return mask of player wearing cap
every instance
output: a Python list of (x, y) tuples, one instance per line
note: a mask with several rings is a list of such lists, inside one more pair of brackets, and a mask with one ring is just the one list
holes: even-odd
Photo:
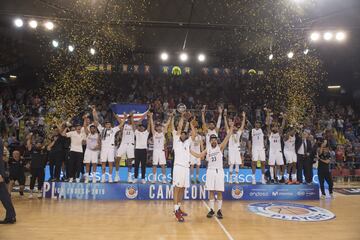
[(205, 117), (206, 105), (204, 105), (202, 111), (201, 109), (202, 117), (203, 130), (205, 134), (206, 146), (207, 150), (210, 146), (210, 136), (213, 135), (219, 136), (218, 135), (218, 133), (221, 125), (222, 111), (223, 111), (222, 107), (219, 107), (218, 110), (219, 114), (216, 126), (214, 121), (210, 121), (207, 125)]
[[(125, 122), (125, 120), (121, 120), (116, 114), (114, 114), (120, 124), (116, 127), (112, 127), (112, 125), (110, 121), (105, 119), (105, 123), (104, 127), (99, 124), (98, 120), (98, 116), (95, 107), (93, 110), (94, 122), (94, 124), (98, 129), (100, 133), (101, 145), (100, 158), (102, 166), (102, 174), (101, 181), (103, 184), (106, 180), (106, 174), (105, 176), (106, 168), (106, 162), (108, 162), (109, 166), (109, 180), (108, 178), (109, 183), (113, 182), (112, 176), (114, 159), (115, 149), (115, 136), (116, 132), (120, 130), (123, 126)], [(126, 116), (125, 112), (123, 116)]]
[[(223, 217), (221, 209), (222, 207), (222, 194), (224, 191), (225, 186), (224, 181), (223, 158), (223, 152), (233, 132), (233, 122), (229, 122), (230, 128), (224, 140), (219, 146), (218, 141), (218, 137), (214, 134), (210, 136), (210, 147), (206, 149), (199, 154), (193, 151), (190, 151), (193, 156), (200, 158), (206, 157), (208, 163), (206, 175), (206, 182), (205, 186), (209, 193), (209, 204), (210, 210), (206, 217), (212, 218), (215, 213), (214, 209), (215, 201), (215, 193), (217, 196), (217, 201), (218, 205), (217, 218), (222, 219)], [(191, 123), (191, 127), (194, 128), (194, 127)]]
[[(131, 175), (132, 169), (132, 165), (134, 161), (135, 155), (135, 131), (136, 127), (134, 123), (133, 114), (134, 113), (130, 113), (129, 117), (127, 118), (128, 122), (123, 125), (122, 134), (122, 138), (121, 143), (116, 153), (117, 160), (118, 159), (119, 159), (123, 156), (127, 157), (126, 158), (128, 169), (128, 182), (131, 183), (133, 182)], [(119, 178), (119, 174), (117, 171), (116, 173), (115, 179), (117, 182)]]
[(238, 180), (239, 173), (239, 169), (240, 165), (244, 165), (241, 157), (240, 146), (240, 138), (244, 129), (246, 117), (245, 112), (242, 112), (242, 122), (240, 127), (238, 128), (234, 125), (234, 121), (230, 118), (228, 123), (226, 108), (224, 111), (224, 116), (225, 126), (227, 133), (229, 130), (229, 124), (233, 125), (233, 132), (231, 132), (231, 136), (230, 136), (228, 149), (229, 155), (229, 183), (232, 184), (234, 164), (235, 166), (235, 183), (239, 183), (239, 178)]
[[(278, 182), (280, 178), (280, 183), (284, 183), (285, 182), (283, 174), (284, 174), (284, 162), (282, 150), (282, 136), (283, 128), (285, 125), (285, 117), (283, 114), (283, 119), (281, 127), (279, 127), (277, 122), (272, 124), (272, 128), (270, 125), (271, 117), (270, 118), (271, 113), (271, 109), (267, 109), (266, 114), (266, 122), (269, 144), (269, 161), (268, 161), (270, 168), (270, 181), (271, 183)], [(278, 175), (275, 171), (275, 165), (279, 167), (280, 169), (280, 174)]]
[(174, 196), (173, 198), (176, 221), (183, 222), (184, 220), (184, 216), (188, 215), (182, 211), (180, 207), (183, 199), (184, 195), (185, 188), (189, 188), (190, 184), (189, 168), (190, 164), (190, 139), (188, 139), (188, 135), (186, 131), (182, 131), (184, 120), (184, 113), (182, 113), (181, 118), (179, 122), (177, 130), (173, 137), (173, 145), (175, 156), (174, 163), (173, 176)]
[(95, 125), (90, 125), (90, 128), (84, 128), (84, 129), (86, 136), (86, 148), (84, 156), (84, 163), (86, 167), (85, 179), (85, 183), (88, 183), (89, 181), (90, 164), (92, 164), (93, 169), (92, 182), (96, 184), (96, 175), (97, 165), (99, 158), (100, 144), (100, 138), (98, 132), (98, 131)]
[(257, 164), (257, 161), (261, 161), (261, 169), (262, 175), (261, 180), (262, 184), (266, 184), (265, 177), (265, 154), (264, 135), (263, 131), (261, 128), (261, 123), (260, 121), (256, 121), (255, 126), (251, 131), (250, 137), (252, 141), (249, 141), (249, 152), (251, 153), (252, 157), (252, 184), (256, 184), (256, 180), (255, 176)]
[(165, 134), (171, 121), (173, 117), (173, 113), (169, 114), (167, 122), (163, 125), (164, 124), (159, 123), (155, 125), (153, 118), (153, 114), (151, 112), (149, 115), (150, 119), (152, 136), (153, 136), (153, 163), (152, 161), (153, 167), (153, 178), (150, 182), (155, 183), (157, 178), (157, 166), (160, 165), (162, 170), (163, 180), (162, 178), (162, 183), (167, 183), (166, 178), (166, 169), (165, 142)]

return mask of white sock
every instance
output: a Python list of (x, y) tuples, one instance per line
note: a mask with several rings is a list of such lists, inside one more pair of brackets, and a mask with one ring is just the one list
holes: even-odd
[(252, 179), (255, 180), (255, 174), (252, 174)]
[(209, 200), (209, 205), (210, 209), (214, 210), (215, 200), (213, 199), (211, 200)]
[(221, 210), (222, 206), (222, 200), (217, 200), (218, 206), (218, 210)]
[(284, 177), (287, 181), (289, 178), (289, 174), (285, 173), (287, 174), (284, 174)]
[(296, 173), (294, 174), (292, 174), (292, 181), (296, 181), (297, 179)]
[(174, 209), (175, 211), (179, 210), (180, 206), (178, 205), (174, 205)]
[(157, 177), (157, 174), (154, 174), (153, 179), (153, 181), (156, 181)]
[(193, 173), (192, 175), (191, 173), (191, 179), (195, 178), (194, 177)]
[(265, 175), (263, 173), (262, 175), (262, 179), (265, 179)]
[(197, 174), (196, 177), (196, 179), (199, 179), (199, 174)]
[(270, 179), (273, 179), (274, 177), (274, 168), (272, 167), (270, 167)]
[(235, 172), (238, 173), (239, 171), (239, 164), (236, 164), (235, 167)]

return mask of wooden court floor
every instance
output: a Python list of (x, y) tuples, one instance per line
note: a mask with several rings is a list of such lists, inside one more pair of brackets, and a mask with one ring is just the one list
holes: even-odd
[[(310, 239), (333, 240), (346, 239), (353, 240), (360, 239), (360, 196), (346, 196), (337, 194), (336, 200), (328, 200), (295, 202), (311, 205), (319, 206), (332, 211), (336, 215), (336, 219), (322, 222), (293, 222), (277, 220), (255, 215), (247, 210), (247, 202), (226, 201), (223, 205), (224, 220), (206, 219), (207, 208), (204, 201), (185, 201), (185, 208), (189, 215), (184, 223), (177, 223), (172, 215), (173, 206), (171, 201), (102, 201), (56, 200), (42, 199), (44, 200), (21, 198), (16, 193), (14, 200), (18, 222), (14, 225), (0, 225), (0, 240), (36, 239), (43, 240), (60, 239), (65, 240), (80, 239), (135, 239), (139, 240), (164, 239), (212, 239), (216, 240), (227, 239), (273, 239), (280, 240)], [(4, 212), (1, 207), (0, 217), (4, 217)]]

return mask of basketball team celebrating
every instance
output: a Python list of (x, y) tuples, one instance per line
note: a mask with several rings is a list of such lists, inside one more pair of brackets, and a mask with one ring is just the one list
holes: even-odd
[[(222, 192), (224, 192), (225, 180), (223, 165), (225, 148), (228, 147), (229, 183), (239, 183), (239, 169), (244, 163), (241, 148), (241, 139), (247, 120), (244, 111), (240, 116), (236, 116), (240, 121), (228, 116), (227, 110), (219, 106), (217, 121), (205, 122), (206, 106), (202, 106), (201, 115), (202, 129), (198, 127), (198, 121), (188, 110), (179, 111), (180, 117), (175, 128), (175, 110), (167, 114), (166, 122), (155, 122), (151, 110), (147, 114), (148, 119), (146, 127), (141, 119), (135, 122), (133, 114), (124, 113), (122, 118), (115, 115), (119, 124), (115, 126), (108, 120), (104, 120), (104, 125), (100, 124), (96, 109), (92, 107), (93, 120), (92, 124), (89, 117), (85, 115), (83, 126), (77, 126), (71, 131), (65, 128), (61, 135), (71, 139), (70, 152), (70, 162), (74, 163), (71, 168), (69, 181), (79, 181), (79, 175), (82, 152), (81, 145), (87, 142), (83, 161), (86, 167), (85, 183), (89, 182), (91, 165), (95, 173), (99, 157), (102, 165), (102, 173), (100, 182), (106, 183), (106, 162), (109, 166), (108, 183), (120, 182), (119, 171), (121, 157), (126, 157), (128, 172), (128, 183), (134, 183), (138, 182), (140, 163), (141, 165), (141, 183), (145, 183), (148, 138), (151, 132), (153, 139), (153, 153), (152, 157), (153, 173), (151, 183), (160, 182), (166, 184), (166, 157), (165, 150), (167, 146), (166, 136), (167, 132), (172, 132), (174, 157), (172, 181), (174, 188), (174, 211), (177, 221), (182, 222), (187, 214), (180, 208), (186, 188), (190, 187), (190, 178), (192, 183), (199, 183), (199, 168), (203, 159), (207, 164), (205, 189), (209, 191), (209, 212), (206, 217), (212, 218), (215, 214), (215, 198), (217, 203), (216, 217), (222, 219)], [(252, 160), (252, 184), (256, 184), (255, 174), (258, 162), (261, 162), (261, 183), (271, 182), (297, 184), (297, 155), (298, 151), (306, 152), (306, 143), (301, 145), (300, 149), (295, 147), (295, 128), (288, 128), (284, 134), (284, 127), (286, 123), (286, 115), (282, 113), (282, 123), (278, 122), (272, 115), (270, 109), (266, 109), (266, 121), (264, 127), (260, 121), (256, 121), (249, 135), (248, 149)], [(220, 143), (219, 131), (223, 118), (227, 136)], [(266, 144), (268, 148), (268, 161), (270, 177), (265, 178)], [(162, 179), (157, 178), (157, 168), (160, 164), (162, 172)], [(94, 173), (91, 178), (93, 183), (98, 182)], [(112, 177), (115, 162), (115, 178)], [(132, 168), (134, 162), (134, 179), (132, 175)], [(284, 158), (287, 164), (286, 169)]]

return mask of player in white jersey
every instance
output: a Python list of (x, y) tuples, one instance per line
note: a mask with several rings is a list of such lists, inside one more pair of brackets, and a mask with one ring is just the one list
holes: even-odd
[[(283, 119), (281, 127), (279, 129), (278, 122), (272, 123), (272, 127), (269, 125), (271, 125), (270, 120), (271, 111), (272, 110), (268, 109), (266, 115), (266, 122), (268, 135), (269, 145), (269, 158), (268, 163), (270, 167), (270, 181), (271, 183), (278, 182), (281, 178), (280, 183), (284, 183), (284, 162), (282, 150), (282, 136), (283, 128), (285, 124), (285, 117), (283, 114)], [(278, 175), (275, 165), (280, 168), (280, 175)]]
[(202, 111), (201, 109), (202, 117), (202, 122), (203, 130), (205, 134), (206, 145), (206, 149), (210, 147), (210, 137), (211, 135), (215, 135), (218, 136), (218, 134), (221, 124), (222, 112), (223, 110), (220, 106), (218, 109), (219, 114), (216, 126), (214, 121), (210, 121), (207, 125), (205, 117), (206, 108), (206, 105), (204, 105)]
[[(233, 182), (233, 171), (235, 165), (235, 183), (238, 184), (239, 182), (239, 169), (240, 165), (244, 165), (241, 157), (240, 146), (240, 140), (242, 133), (244, 129), (246, 117), (245, 112), (243, 112), (242, 115), (242, 120), (241, 125), (238, 129), (236, 126), (233, 126), (233, 131), (229, 140), (228, 150), (229, 156), (229, 183), (232, 184)], [(225, 123), (226, 131), (229, 131), (229, 124), (234, 125), (234, 121), (230, 118), (228, 123), (227, 115), (227, 111), (225, 108), (224, 113), (224, 119)]]
[(121, 158), (121, 157), (125, 156), (126, 157), (126, 161), (128, 168), (128, 182), (131, 183), (133, 182), (131, 175), (132, 169), (132, 165), (134, 161), (135, 155), (135, 131), (136, 127), (134, 123), (133, 114), (134, 113), (130, 113), (128, 118), (123, 118), (128, 120), (128, 123), (125, 123), (122, 129), (122, 137), (120, 145), (116, 153), (116, 173), (115, 180), (116, 182), (119, 178), (119, 166)]
[[(287, 166), (287, 173), (285, 176), (286, 179), (288, 184), (296, 184), (297, 182), (297, 176), (296, 172), (297, 172), (296, 168), (297, 162), (297, 157), (295, 144), (296, 142), (295, 129), (291, 128), (288, 132), (284, 137), (284, 155), (286, 160)], [(292, 181), (288, 181), (291, 173), (291, 177)]]
[[(184, 216), (187, 216), (187, 214), (183, 212), (180, 208), (184, 195), (185, 188), (190, 187), (190, 178), (189, 174), (190, 160), (190, 139), (188, 139), (188, 133), (182, 130), (184, 122), (184, 113), (182, 113), (181, 118), (179, 122), (177, 130), (173, 137), (173, 145), (175, 157), (174, 160), (173, 178), (174, 194), (174, 198), (173, 196), (175, 215), (177, 221), (182, 222), (184, 221)], [(195, 136), (195, 133), (191, 134)]]
[(96, 178), (97, 164), (99, 159), (100, 145), (100, 138), (98, 132), (98, 131), (95, 125), (90, 125), (90, 132), (87, 127), (83, 128), (86, 135), (86, 148), (84, 156), (84, 163), (86, 167), (85, 179), (85, 183), (88, 183), (89, 181), (90, 164), (92, 164), (93, 169), (93, 173), (92, 178), (93, 183), (96, 183)]
[[(198, 184), (200, 183), (199, 176), (201, 162), (201, 158), (197, 158), (191, 155), (190, 158), (190, 165), (191, 183), (193, 184), (197, 183)], [(195, 137), (191, 139), (191, 142), (190, 149), (195, 152), (200, 153), (204, 150), (203, 138), (202, 137), (198, 132), (198, 130), (195, 126), (194, 130), (195, 132)], [(196, 174), (194, 178), (194, 169), (196, 166)]]
[(93, 112), (94, 120), (94, 124), (98, 129), (100, 133), (101, 145), (100, 158), (102, 166), (102, 174), (101, 181), (103, 184), (106, 180), (106, 162), (108, 162), (109, 166), (109, 175), (108, 182), (111, 183), (113, 182), (112, 176), (113, 170), (113, 165), (115, 157), (115, 135), (117, 131), (120, 131), (126, 121), (122, 120), (116, 116), (119, 123), (119, 125), (115, 127), (112, 127), (111, 122), (108, 120), (105, 121), (105, 123), (104, 127), (99, 124), (98, 120), (98, 116), (96, 111), (94, 107)]
[(250, 146), (249, 152), (251, 153), (252, 157), (252, 184), (256, 184), (256, 180), (255, 176), (257, 164), (257, 161), (261, 161), (261, 168), (262, 176), (261, 180), (262, 184), (266, 184), (265, 177), (265, 151), (264, 138), (264, 134), (261, 128), (261, 123), (260, 121), (256, 121), (255, 126), (256, 127), (251, 130), (250, 138), (251, 136), (251, 144), (249, 141), (249, 148)]
[(155, 125), (153, 118), (153, 113), (149, 114), (153, 141), (153, 178), (150, 183), (155, 183), (157, 178), (157, 166), (160, 165), (162, 170), (162, 183), (166, 184), (167, 183), (166, 178), (166, 166), (165, 145), (165, 136), (166, 132), (168, 129), (169, 124), (173, 117), (173, 113), (169, 114), (167, 122), (164, 124), (158, 123)]
[[(214, 208), (215, 202), (215, 193), (217, 196), (217, 201), (218, 205), (217, 218), (222, 219), (223, 217), (221, 209), (222, 207), (222, 201), (223, 197), (222, 194), (224, 191), (225, 186), (224, 181), (223, 158), (223, 152), (233, 132), (233, 122), (229, 123), (230, 127), (226, 137), (220, 145), (218, 143), (218, 138), (215, 134), (210, 136), (210, 147), (201, 152), (200, 154), (190, 150), (191, 154), (196, 157), (201, 158), (205, 157), (208, 162), (207, 170), (206, 175), (206, 182), (205, 186), (209, 193), (209, 204), (210, 210), (206, 217), (210, 218), (215, 214)], [(195, 127), (191, 124), (192, 129)]]

